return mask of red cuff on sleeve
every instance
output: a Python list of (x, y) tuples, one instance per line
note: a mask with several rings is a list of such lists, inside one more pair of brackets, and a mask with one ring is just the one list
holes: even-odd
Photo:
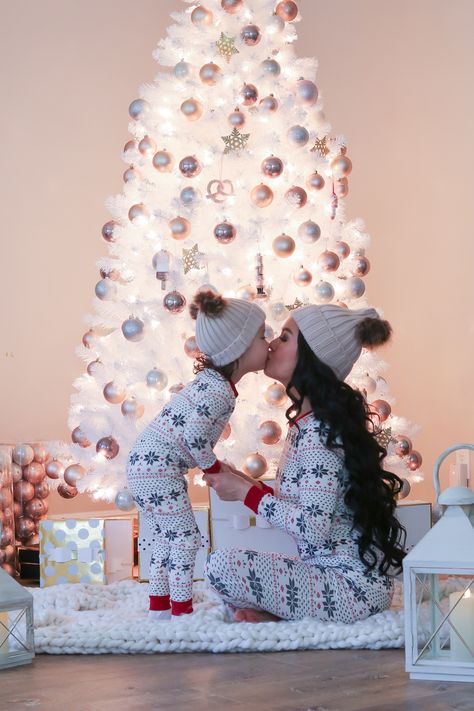
[(245, 498), (244, 504), (251, 509), (256, 513), (258, 513), (258, 507), (261, 499), (267, 494), (272, 492), (269, 491), (270, 487), (266, 487), (266, 489), (263, 489), (258, 486), (254, 485), (249, 490)]
[(221, 468), (221, 464), (220, 460), (216, 459), (215, 463), (212, 466), (202, 470), (205, 473), (211, 473), (211, 474), (219, 472), (220, 468)]
[(265, 492), (274, 495), (274, 489), (271, 487), (267, 485), (262, 481), (260, 483), (262, 487)]

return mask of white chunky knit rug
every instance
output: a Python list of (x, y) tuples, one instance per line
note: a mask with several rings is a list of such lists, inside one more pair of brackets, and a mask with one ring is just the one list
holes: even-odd
[(212, 592), (205, 588), (204, 583), (195, 583), (194, 598), (195, 613), (169, 622), (154, 622), (147, 619), (148, 597), (147, 585), (132, 581), (123, 581), (106, 586), (85, 584), (67, 584), (40, 589), (30, 588), (34, 598), (35, 632), (35, 648), (37, 653), (58, 654), (114, 654), (172, 652), (249, 652), (344, 648), (366, 648), (373, 649), (402, 647), (404, 638), (401, 585), (397, 583), (393, 607), (389, 610), (353, 624), (327, 623), (308, 618), (293, 622), (238, 623), (231, 620), (226, 608)]

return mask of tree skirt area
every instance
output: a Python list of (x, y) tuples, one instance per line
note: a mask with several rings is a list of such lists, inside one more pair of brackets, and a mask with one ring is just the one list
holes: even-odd
[(352, 624), (323, 622), (308, 618), (302, 620), (255, 623), (234, 622), (229, 610), (203, 582), (194, 583), (194, 614), (165, 622), (148, 620), (148, 585), (128, 580), (104, 586), (85, 584), (66, 584), (39, 589), (29, 588), (34, 597), (35, 635), (35, 653), (58, 654), (129, 654), (166, 652), (243, 652), (301, 650), (305, 649), (360, 648), (374, 649), (402, 647), (404, 642), (404, 627), (401, 584), (397, 582), (391, 609)]

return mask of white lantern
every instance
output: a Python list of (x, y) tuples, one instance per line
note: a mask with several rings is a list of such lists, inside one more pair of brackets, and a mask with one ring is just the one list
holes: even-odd
[(32, 662), (34, 655), (33, 624), (33, 596), (0, 567), (0, 669), (25, 664)]
[(433, 474), (438, 503), (443, 509), (443, 514), (439, 520), (403, 560), (405, 624), (405, 649), (406, 669), (412, 679), (426, 679), (448, 681), (474, 681), (474, 492), (466, 487), (452, 487), (441, 493), (439, 482), (439, 469), (442, 462), (450, 453), (459, 449), (474, 450), (474, 444), (459, 444), (446, 449), (438, 458), (435, 464)]

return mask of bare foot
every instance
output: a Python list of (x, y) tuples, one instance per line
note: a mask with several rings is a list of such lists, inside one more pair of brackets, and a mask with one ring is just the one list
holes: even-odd
[(252, 608), (242, 608), (236, 610), (234, 616), (235, 621), (240, 622), (246, 622), (255, 623), (271, 621), (278, 621), (282, 619), (266, 611), (257, 610)]

